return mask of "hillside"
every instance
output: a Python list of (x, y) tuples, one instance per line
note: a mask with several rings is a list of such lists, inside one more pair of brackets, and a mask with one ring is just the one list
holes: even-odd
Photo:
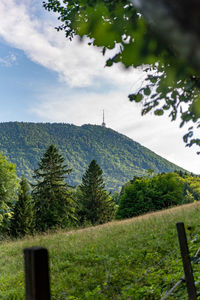
[(180, 170), (181, 168), (171, 163), (138, 143), (123, 135), (111, 129), (95, 125), (90, 125), (76, 126), (71, 124), (55, 123), (34, 123), (12, 122), (6, 123), (0, 123), (0, 151), (12, 162), (16, 164), (17, 168), (17, 174), (31, 179), (33, 169), (37, 168), (37, 164), (44, 152), (50, 144), (54, 144), (58, 147), (65, 158), (67, 165), (74, 170), (69, 177), (69, 183), (73, 185), (79, 184), (82, 176), (91, 160), (95, 159), (103, 170), (106, 184), (108, 189), (116, 189), (123, 184), (134, 177), (144, 175), (146, 170), (153, 169), (156, 173)]
[[(199, 203), (196, 203), (159, 212), (119, 222), (113, 222), (99, 226), (66, 232), (61, 231), (51, 234), (39, 235), (16, 241), (1, 241), (0, 248), (0, 264), (1, 268), (0, 281), (0, 300), (24, 299), (24, 276), (23, 249), (27, 247), (40, 246), (48, 248), (50, 259), (52, 300), (72, 299), (77, 300), (106, 300), (110, 299), (127, 300), (152, 299), (157, 300), (162, 298), (183, 275), (183, 269), (176, 229), (176, 222), (184, 222), (186, 227), (191, 226), (193, 229), (192, 233), (187, 230), (191, 258), (200, 246)], [(188, 300), (185, 283), (182, 283), (169, 299)], [(200, 287), (199, 278), (200, 274), (198, 261), (193, 266), (196, 288), (199, 293)]]

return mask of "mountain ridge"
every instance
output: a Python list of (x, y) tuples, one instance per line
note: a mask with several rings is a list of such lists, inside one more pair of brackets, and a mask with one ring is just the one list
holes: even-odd
[(65, 158), (67, 165), (74, 170), (69, 176), (70, 184), (75, 185), (79, 184), (82, 176), (91, 160), (95, 159), (103, 170), (107, 188), (112, 189), (117, 189), (123, 184), (135, 176), (142, 176), (146, 174), (146, 170), (152, 169), (157, 173), (184, 169), (172, 163), (128, 137), (112, 129), (97, 125), (86, 124), (79, 126), (73, 124), (59, 123), (45, 123), (23, 122), (2, 122), (0, 125), (0, 151), (12, 162), (16, 164), (17, 174), (31, 179), (34, 169), (37, 168), (37, 164), (44, 153), (50, 144), (55, 144)]

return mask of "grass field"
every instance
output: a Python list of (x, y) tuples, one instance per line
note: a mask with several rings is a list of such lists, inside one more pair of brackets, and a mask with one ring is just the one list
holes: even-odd
[[(0, 248), (0, 299), (24, 299), (23, 248), (37, 245), (48, 248), (50, 257), (51, 287), (52, 299), (58, 300), (75, 299), (127, 299), (160, 299), (175, 283), (183, 275), (183, 271), (175, 224), (181, 221), (187, 226), (192, 226), (193, 230), (188, 232), (189, 247), (192, 256), (200, 246), (200, 203), (195, 203), (162, 211), (127, 220), (113, 222), (99, 226), (65, 232), (61, 231), (54, 233), (29, 237), (16, 241), (1, 241)], [(170, 299), (187, 299), (185, 284), (180, 287)], [(200, 265), (194, 263), (194, 273), (197, 290), (200, 291)]]

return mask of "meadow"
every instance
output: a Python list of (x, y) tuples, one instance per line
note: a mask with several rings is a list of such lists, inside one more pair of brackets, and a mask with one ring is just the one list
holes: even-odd
[[(187, 229), (187, 234), (190, 252), (192, 257), (200, 245), (200, 203), (189, 204), (121, 221), (115, 221), (94, 227), (49, 233), (26, 237), (20, 240), (1, 240), (0, 247), (0, 299), (24, 299), (24, 270), (23, 251), (24, 247), (39, 246), (46, 247), (49, 252), (50, 259), (51, 287), (52, 299), (58, 300), (103, 299), (160, 299), (180, 278), (183, 274), (183, 270), (176, 230), (176, 222), (184, 222)], [(169, 299), (188, 299), (184, 282)], [(196, 288), (200, 293), (200, 269), (198, 262), (193, 265)]]

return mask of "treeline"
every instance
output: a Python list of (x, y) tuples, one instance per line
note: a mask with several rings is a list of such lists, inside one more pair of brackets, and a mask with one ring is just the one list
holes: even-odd
[(73, 171), (64, 164), (64, 158), (55, 146), (51, 145), (46, 151), (38, 164), (38, 168), (34, 170), (33, 182), (30, 185), (24, 177), (19, 181), (15, 172), (15, 168), (13, 164), (7, 162), (5, 158), (1, 155), (2, 164), (0, 166), (0, 170), (2, 170), (2, 181), (1, 185), (2, 193), (1, 209), (0, 216), (1, 233), (10, 235), (14, 237), (21, 237), (27, 234), (33, 234), (37, 232), (44, 232), (48, 230), (73, 226), (101, 224), (111, 220), (114, 216), (115, 210), (115, 204), (113, 199), (109, 193), (105, 190), (105, 184), (103, 178), (103, 172), (95, 160), (92, 160), (82, 178), (82, 182), (76, 189), (67, 183), (67, 176)]
[(106, 191), (103, 176), (103, 172), (95, 159), (91, 161), (82, 177), (81, 184), (75, 187), (71, 186), (68, 182), (68, 177), (72, 170), (65, 164), (65, 160), (55, 145), (50, 145), (40, 160), (30, 183), (24, 178), (18, 179), (14, 165), (6, 160), (6, 158), (0, 154), (0, 231), (2, 235), (9, 235), (17, 238), (29, 234), (60, 228), (79, 226), (103, 224), (115, 218), (120, 219), (132, 217), (148, 212), (167, 208), (173, 206), (200, 200), (200, 177), (180, 171), (167, 173), (155, 174), (151, 169), (147, 171), (145, 176), (141, 177), (135, 177), (123, 186), (120, 193), (116, 192), (112, 195)]

